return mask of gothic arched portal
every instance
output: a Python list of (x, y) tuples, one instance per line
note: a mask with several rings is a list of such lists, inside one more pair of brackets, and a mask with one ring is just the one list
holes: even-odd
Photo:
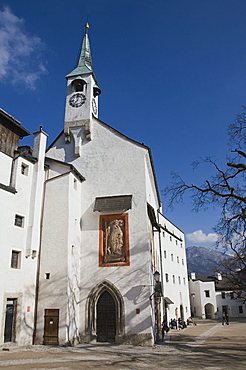
[(88, 296), (86, 304), (86, 336), (89, 341), (93, 340), (119, 343), (124, 335), (125, 323), (124, 301), (120, 292), (113, 284), (106, 280), (94, 287)]

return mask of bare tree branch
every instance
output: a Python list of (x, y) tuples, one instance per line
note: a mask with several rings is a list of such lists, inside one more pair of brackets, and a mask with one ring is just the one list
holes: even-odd
[[(193, 208), (196, 212), (211, 205), (216, 206), (221, 210), (220, 219), (214, 229), (220, 237), (216, 245), (224, 248), (232, 254), (233, 258), (227, 261), (227, 275), (237, 288), (239, 292), (244, 292), (246, 295), (246, 276), (242, 280), (242, 273), (246, 274), (246, 176), (246, 111), (246, 107), (243, 107), (243, 111), (237, 116), (235, 120), (229, 127), (229, 137), (232, 147), (237, 148), (232, 151), (235, 155), (234, 158), (230, 158), (222, 169), (218, 166), (216, 162), (208, 158), (204, 162), (210, 165), (213, 171), (213, 175), (210, 179), (205, 179), (203, 184), (187, 183), (177, 174), (172, 175), (172, 184), (164, 190), (164, 195), (168, 197), (171, 206), (178, 202), (182, 202), (186, 192), (191, 196)], [(195, 165), (196, 167), (201, 163), (196, 160)]]

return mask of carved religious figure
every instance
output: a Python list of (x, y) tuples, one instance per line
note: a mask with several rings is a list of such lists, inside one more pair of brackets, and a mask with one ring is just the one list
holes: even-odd
[(106, 235), (107, 233), (107, 249), (106, 253), (112, 255), (122, 255), (124, 243), (124, 236), (123, 232), (124, 228), (124, 221), (122, 220), (115, 219), (108, 224)]
[(129, 252), (128, 229), (128, 214), (121, 214), (119, 215), (110, 215), (100, 216), (100, 260), (99, 262), (100, 266), (127, 265), (129, 265)]

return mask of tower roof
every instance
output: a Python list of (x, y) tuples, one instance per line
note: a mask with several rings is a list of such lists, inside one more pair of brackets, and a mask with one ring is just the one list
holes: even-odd
[(86, 74), (93, 74), (92, 59), (91, 55), (90, 44), (88, 34), (89, 26), (88, 22), (84, 25), (85, 30), (84, 37), (83, 37), (81, 49), (76, 68), (70, 73), (65, 77), (71, 77)]

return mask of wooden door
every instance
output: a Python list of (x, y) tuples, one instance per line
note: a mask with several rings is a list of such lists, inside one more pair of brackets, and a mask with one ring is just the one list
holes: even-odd
[(59, 309), (45, 309), (44, 324), (44, 339), (43, 344), (48, 345), (58, 345), (59, 343), (58, 335), (59, 327)]
[(13, 342), (15, 339), (16, 316), (17, 300), (18, 299), (7, 299), (6, 309), (5, 320), (4, 338), (4, 342)]
[(104, 291), (98, 300), (97, 307), (97, 342), (115, 342), (116, 328), (116, 307), (115, 302), (113, 298), (109, 292)]

